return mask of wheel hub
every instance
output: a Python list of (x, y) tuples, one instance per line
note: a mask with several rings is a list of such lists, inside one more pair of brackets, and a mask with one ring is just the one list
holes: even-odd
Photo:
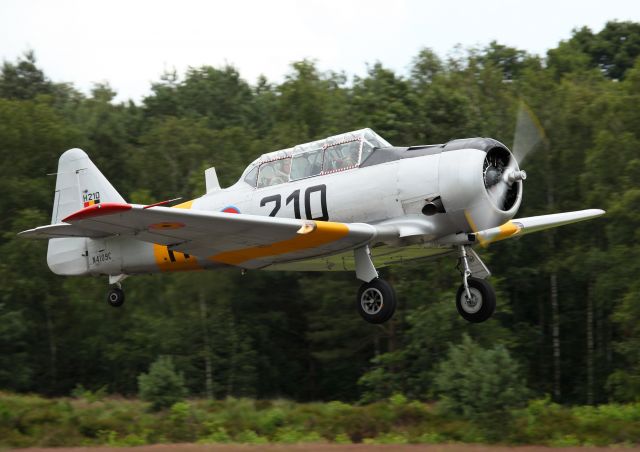
[(464, 311), (470, 314), (473, 314), (479, 311), (482, 306), (482, 295), (479, 290), (473, 287), (470, 287), (469, 290), (471, 297), (469, 298), (466, 293), (462, 294), (461, 306)]
[(363, 292), (361, 298), (361, 306), (364, 312), (369, 315), (374, 315), (378, 313), (382, 310), (384, 304), (383, 297), (382, 293), (378, 289), (370, 287)]

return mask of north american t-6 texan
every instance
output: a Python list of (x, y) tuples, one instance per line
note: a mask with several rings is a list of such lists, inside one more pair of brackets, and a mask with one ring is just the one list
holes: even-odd
[(456, 305), (460, 315), (469, 322), (483, 322), (493, 314), (496, 304), (495, 292), (486, 280), (491, 274), (472, 247), (600, 216), (605, 211), (594, 209), (514, 219), (522, 201), (525, 172), (518, 167), (517, 137), (513, 153), (501, 142), (487, 138), (455, 139), (444, 144), (395, 147), (371, 130), (365, 128), (263, 155), (248, 166), (235, 184), (222, 190), (213, 167), (205, 171), (206, 193), (201, 197), (169, 207), (173, 200), (147, 205), (127, 203), (82, 150), (66, 150), (59, 159), (51, 224), (20, 232), (20, 237), (49, 239), (47, 261), (50, 270), (59, 275), (107, 275), (111, 286), (106, 300), (113, 306), (121, 306), (125, 300), (121, 283), (129, 275), (237, 267), (242, 270), (351, 271), (363, 282), (357, 294), (357, 310), (369, 323), (383, 323), (391, 318), (398, 302), (393, 287), (379, 276), (378, 268), (451, 253), (458, 261), (462, 283), (457, 291)]

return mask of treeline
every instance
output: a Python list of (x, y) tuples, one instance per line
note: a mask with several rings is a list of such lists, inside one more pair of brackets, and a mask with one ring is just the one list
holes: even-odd
[[(471, 378), (480, 386), (504, 360), (529, 398), (549, 395), (557, 402), (575, 404), (634, 401), (640, 399), (640, 246), (634, 240), (640, 237), (640, 23), (610, 22), (599, 33), (583, 28), (542, 57), (496, 43), (442, 59), (427, 48), (416, 55), (406, 76), (374, 63), (363, 78), (319, 71), (313, 61), (296, 61), (281, 84), (261, 78), (254, 84), (246, 82), (235, 68), (205, 66), (163, 75), (140, 104), (114, 102), (115, 92), (106, 84), (96, 84), (89, 95), (83, 95), (70, 84), (52, 82), (39, 67), (33, 53), (3, 64), (0, 76), (0, 153), (3, 171), (0, 181), (0, 389), (63, 396), (80, 387), (127, 395), (137, 393), (137, 377), (161, 356), (170, 355), (192, 396), (283, 398), (298, 400), (377, 401), (398, 393), (419, 400), (437, 399), (449, 348), (468, 339), (497, 359)], [(236, 180), (246, 165), (260, 154), (353, 129), (370, 127), (395, 145), (438, 143), (459, 137), (490, 136), (511, 145), (518, 103), (523, 99), (538, 116), (546, 132), (546, 144), (523, 164), (528, 173), (520, 216), (595, 207), (608, 210), (601, 219), (482, 248), (499, 294), (497, 313), (489, 322), (472, 326), (459, 318), (453, 302), (459, 279), (453, 258), (410, 264), (383, 270), (399, 294), (400, 306), (394, 320), (383, 326), (366, 325), (355, 312), (356, 280), (352, 274), (313, 274), (226, 271), (133, 277), (126, 281), (127, 303), (120, 310), (106, 306), (106, 278), (58, 278), (46, 268), (46, 243), (15, 239), (16, 232), (50, 222), (55, 178), (45, 174), (55, 172), (59, 153), (73, 147), (83, 148), (126, 199), (143, 204), (176, 197), (192, 198), (204, 193), (204, 169), (216, 165), (223, 186)]]

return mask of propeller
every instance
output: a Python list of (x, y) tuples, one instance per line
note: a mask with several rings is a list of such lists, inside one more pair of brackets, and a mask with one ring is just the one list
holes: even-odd
[[(538, 119), (525, 102), (521, 101), (518, 110), (512, 153), (502, 152), (489, 152), (485, 160), (483, 170), (485, 188), (497, 208), (503, 211), (508, 210), (513, 204), (517, 195), (517, 190), (512, 190), (514, 183), (525, 180), (527, 176), (525, 171), (520, 169), (520, 166), (533, 151), (539, 148), (541, 143), (546, 143), (547, 139), (544, 131)], [(479, 228), (498, 226), (503, 217), (498, 213), (492, 210), (485, 208), (481, 209), (474, 209), (466, 212), (467, 219), (473, 230), (477, 232), (476, 224)]]
[(518, 162), (522, 163), (531, 152), (542, 142), (547, 143), (547, 138), (544, 130), (540, 122), (535, 114), (525, 102), (521, 100), (518, 112), (516, 127), (514, 135), (513, 154)]

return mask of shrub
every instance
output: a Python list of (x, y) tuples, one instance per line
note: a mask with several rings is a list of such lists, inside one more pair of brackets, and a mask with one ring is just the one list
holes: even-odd
[(406, 436), (406, 434), (397, 432), (387, 432), (389, 433), (384, 433), (374, 438), (366, 438), (362, 441), (366, 444), (408, 444), (409, 442)]
[(219, 427), (214, 431), (207, 436), (199, 440), (198, 442), (203, 444), (216, 443), (229, 443), (233, 441), (230, 435), (229, 435), (224, 427)]
[(166, 356), (161, 356), (151, 365), (148, 374), (142, 374), (138, 377), (139, 395), (145, 401), (151, 402), (153, 410), (158, 410), (169, 407), (182, 400), (186, 397), (187, 393), (183, 375), (175, 370), (173, 363), (170, 357)]
[(446, 413), (477, 421), (486, 426), (494, 422), (502, 424), (509, 417), (509, 410), (524, 405), (528, 391), (520, 376), (518, 367), (505, 348), (500, 345), (488, 350), (484, 349), (465, 335), (461, 344), (451, 348), (447, 359), (439, 365), (435, 379), (436, 390), (442, 398), (441, 409)]
[(103, 386), (96, 391), (95, 392), (85, 388), (82, 384), (77, 384), (73, 390), (71, 391), (71, 395), (73, 398), (86, 400), (88, 403), (92, 403), (104, 400), (108, 394), (107, 389), (108, 391), (107, 385)]
[(255, 431), (251, 430), (244, 430), (236, 436), (235, 441), (244, 444), (266, 444), (269, 442), (267, 438), (259, 436)]

